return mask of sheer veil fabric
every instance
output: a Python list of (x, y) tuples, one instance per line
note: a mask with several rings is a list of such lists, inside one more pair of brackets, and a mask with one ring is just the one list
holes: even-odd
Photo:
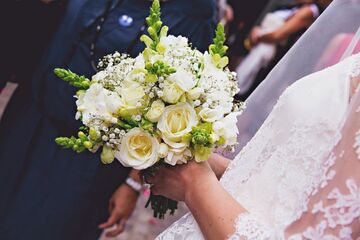
[[(360, 74), (360, 54), (352, 54), (360, 51), (359, 37), (360, 13), (360, 0), (335, 0), (273, 70), (247, 101), (247, 108), (238, 120), (240, 144), (235, 154), (237, 154), (221, 180), (223, 186), (248, 212), (239, 216), (235, 224), (236, 231), (230, 239), (352, 239), (359, 236), (360, 196), (360, 180), (357, 173), (360, 167), (360, 132), (359, 128), (360, 96), (358, 89)], [(191, 214), (187, 214), (164, 232), (157, 239), (195, 240), (203, 239), (200, 229)]]
[[(286, 88), (303, 77), (332, 65), (340, 61), (346, 48), (351, 44), (347, 40), (352, 38), (360, 26), (360, 0), (335, 0), (297, 42), (282, 59), (247, 100), (246, 103), (247, 107), (243, 114), (239, 117), (238, 122), (239, 135), (238, 139), (239, 145), (234, 153), (225, 153), (229, 158), (234, 158), (256, 133), (267, 117), (280, 96)], [(358, 41), (356, 47), (359, 52), (360, 46)], [(350, 56), (349, 52), (346, 56)]]

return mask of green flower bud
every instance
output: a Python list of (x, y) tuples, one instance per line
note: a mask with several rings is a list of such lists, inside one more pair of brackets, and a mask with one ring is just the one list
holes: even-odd
[(90, 80), (88, 79), (84, 76), (80, 76), (72, 72), (72, 71), (59, 68), (55, 68), (54, 71), (55, 75), (67, 82), (71, 85), (76, 87), (78, 88), (85, 89), (89, 88), (90, 84)]
[(72, 148), (74, 150), (72, 151), (77, 151), (79, 149), (79, 145), (75, 144), (74, 144)]
[(85, 148), (90, 149), (94, 146), (93, 145), (91, 141), (85, 141), (83, 144)]
[(149, 83), (153, 83), (157, 82), (157, 76), (154, 74), (146, 74), (145, 79), (146, 82)]
[(86, 139), (86, 136), (84, 132), (80, 131), (78, 133), (78, 137), (81, 139)]
[(77, 98), (78, 97), (82, 94), (85, 93), (85, 90), (78, 90), (76, 93)]
[(168, 35), (167, 34), (169, 29), (167, 26), (163, 26), (161, 29), (160, 33), (160, 37), (164, 37)]
[(147, 47), (149, 47), (153, 44), (153, 40), (149, 37), (147, 35), (143, 35), (140, 37), (140, 41), (144, 42)]
[(100, 134), (96, 129), (92, 128), (90, 128), (89, 131), (89, 136), (91, 140), (95, 141), (99, 140), (100, 136)]
[(210, 134), (203, 129), (198, 129), (195, 131), (193, 131), (192, 142), (193, 144), (198, 145), (206, 146), (207, 145), (210, 143)]
[(166, 49), (164, 45), (160, 43), (158, 43), (156, 47), (157, 52), (160, 54), (164, 54)]
[(82, 140), (81, 139), (77, 139), (75, 143), (76, 145), (81, 146), (82, 144)]
[(161, 20), (158, 20), (154, 25), (155, 30), (159, 30), (161, 28), (162, 24), (163, 24)]
[(100, 158), (101, 156), (101, 160), (103, 164), (109, 164), (113, 162), (115, 157), (114, 155), (114, 151), (109, 147), (105, 145), (106, 146), (103, 146), (102, 152)]
[(147, 29), (150, 36), (155, 39), (157, 38), (156, 32), (154, 28), (150, 26), (151, 27), (147, 27), (149, 28)]

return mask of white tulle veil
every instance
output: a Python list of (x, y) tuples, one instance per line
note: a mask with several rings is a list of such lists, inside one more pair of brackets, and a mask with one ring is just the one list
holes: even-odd
[(243, 113), (238, 119), (238, 125), (239, 131), (238, 140), (239, 144), (234, 153), (226, 154), (230, 158), (235, 156), (254, 135), (262, 124), (272, 109), (279, 97), (289, 85), (303, 77), (317, 71), (321, 70), (334, 64), (360, 50), (360, 0), (334, 0), (331, 4), (304, 34), (282, 59), (246, 101), (246, 108)]

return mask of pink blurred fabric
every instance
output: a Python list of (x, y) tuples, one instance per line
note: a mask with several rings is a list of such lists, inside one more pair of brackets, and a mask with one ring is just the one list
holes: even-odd
[[(315, 69), (316, 70), (320, 70), (327, 67), (331, 66), (339, 62), (353, 38), (355, 34), (351, 33), (342, 33), (344, 34), (339, 34), (334, 37), (327, 47)], [(360, 52), (360, 43), (359, 41), (353, 52), (354, 54)]]

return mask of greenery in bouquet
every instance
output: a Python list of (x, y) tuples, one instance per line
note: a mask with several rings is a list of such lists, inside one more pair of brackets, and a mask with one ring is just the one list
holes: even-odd
[[(56, 75), (79, 89), (76, 93), (77, 119), (84, 123), (75, 137), (57, 137), (56, 143), (65, 148), (70, 148), (79, 153), (85, 150), (95, 152), (101, 149), (101, 161), (105, 164), (110, 164), (116, 159), (125, 166), (140, 170), (154, 168), (160, 164), (172, 166), (194, 160), (198, 162), (206, 161), (213, 150), (218, 147), (231, 149), (236, 144), (237, 134), (236, 117), (241, 112), (242, 104), (234, 102), (234, 97), (238, 90), (235, 74), (227, 69), (228, 60), (226, 56), (225, 36), (223, 26), (218, 25), (213, 44), (209, 46), (209, 52), (202, 53), (192, 48), (186, 37), (167, 35), (168, 27), (163, 25), (160, 16), (160, 1), (154, 0), (150, 12), (150, 16), (146, 18), (148, 35), (142, 35), (140, 39), (147, 47), (135, 59), (125, 54), (116, 53), (104, 57), (99, 63), (99, 70), (91, 80), (65, 69), (55, 69)], [(176, 208), (176, 202), (166, 198), (152, 195), (149, 202), (154, 210), (154, 215), (162, 218), (169, 209), (172, 214)]]

